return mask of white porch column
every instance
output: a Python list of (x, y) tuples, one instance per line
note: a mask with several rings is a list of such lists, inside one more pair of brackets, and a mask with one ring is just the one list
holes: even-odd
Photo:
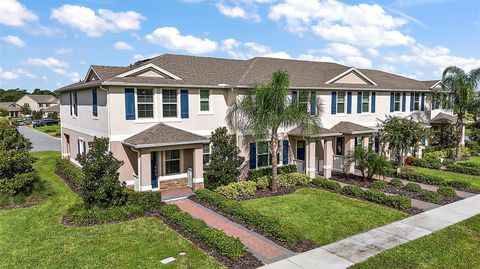
[(307, 150), (306, 155), (307, 153), (306, 160), (306, 170), (307, 176), (308, 174), (310, 178), (315, 178), (316, 174), (315, 156), (316, 148), (316, 141), (314, 140), (312, 141), (308, 141), (307, 144)]
[(324, 163), (323, 172), (324, 178), (330, 178), (331, 176), (333, 164), (333, 138), (329, 137), (331, 138), (326, 138), (322, 141), (324, 141)]
[(192, 189), (195, 190), (201, 189), (204, 187), (203, 170), (203, 148), (196, 148), (194, 149), (193, 150), (193, 180)]
[(361, 141), (362, 147), (367, 148), (368, 150), (369, 140), (369, 136), (362, 136)]
[(152, 189), (151, 182), (151, 158), (150, 151), (141, 150), (140, 162), (140, 166), (137, 168), (140, 170), (138, 174), (140, 175), (140, 191), (147, 191)]
[[(345, 143), (345, 165), (348, 164), (348, 157), (352, 155), (355, 150), (355, 136), (351, 135), (353, 136), (346, 136), (345, 139), (346, 140)], [(355, 170), (355, 162), (352, 162), (345, 170), (347, 173), (354, 174)]]

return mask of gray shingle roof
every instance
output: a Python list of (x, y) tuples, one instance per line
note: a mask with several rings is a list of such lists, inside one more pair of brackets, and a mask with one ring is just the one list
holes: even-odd
[(440, 113), (436, 115), (433, 119), (430, 120), (430, 123), (438, 123), (436, 124), (443, 123), (454, 123), (457, 121), (457, 117), (441, 112)]
[(3, 109), (11, 112), (20, 111), (21, 109), (21, 107), (14, 102), (0, 102), (0, 109)]
[[(336, 136), (343, 135), (339, 132), (333, 131), (329, 129), (321, 127), (320, 130), (319, 134), (312, 136), (315, 137), (323, 137)], [(300, 127), (295, 127), (295, 128), (289, 131), (288, 134), (292, 136), (297, 136), (301, 137), (305, 136), (305, 135)]]
[(124, 144), (138, 148), (159, 147), (163, 146), (182, 145), (190, 144), (209, 143), (209, 139), (205, 137), (195, 134), (176, 128), (170, 126), (162, 123), (159, 123), (124, 140)]
[(55, 112), (59, 113), (60, 112), (60, 108), (59, 105), (53, 105), (55, 106), (51, 106), (42, 110), (45, 112)]
[(354, 123), (345, 121), (342, 121), (337, 124), (331, 128), (331, 131), (338, 132), (345, 134), (356, 134), (373, 133), (375, 130), (371, 128)]
[(51, 95), (32, 94), (31, 94), (27, 95), (36, 102), (39, 103), (57, 103), (58, 101), (58, 100), (55, 96)]
[[(350, 69), (350, 67), (334, 63), (282, 59), (259, 57), (247, 60), (239, 60), (181, 55), (164, 54), (134, 65), (123, 67), (91, 65), (100, 77), (100, 81), (94, 83), (113, 84), (124, 84), (128, 85), (143, 84), (166, 86), (170, 85), (174, 86), (215, 86), (234, 87), (249, 86), (267, 81), (272, 73), (277, 70), (284, 70), (289, 73), (291, 88), (321, 88), (330, 89), (334, 88), (361, 89), (368, 89), (429, 90), (428, 83), (377, 70), (363, 69), (357, 69), (378, 85), (360, 84), (342, 84), (336, 83), (326, 84), (326, 82)], [(181, 80), (157, 77), (115, 77), (120, 74), (137, 68), (147, 64), (153, 64), (181, 78)], [(82, 86), (78, 83), (73, 84), (62, 88), (58, 91), (74, 89)], [(87, 83), (82, 87), (90, 87), (96, 85)]]

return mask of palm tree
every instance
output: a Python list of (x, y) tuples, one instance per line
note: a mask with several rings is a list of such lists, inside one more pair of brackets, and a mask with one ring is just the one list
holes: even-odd
[(432, 93), (432, 97), (443, 108), (451, 110), (457, 116), (456, 127), (456, 157), (458, 160), (461, 156), (461, 142), (464, 123), (464, 118), (465, 114), (471, 111), (473, 107), (475, 90), (480, 79), (480, 68), (473, 69), (468, 74), (463, 70), (455, 66), (450, 66), (445, 69), (442, 76), (442, 90), (437, 90)]
[[(253, 135), (256, 141), (270, 138), (270, 150), (272, 158), (272, 191), (277, 192), (277, 167), (279, 147), (278, 142), (278, 132), (279, 128), (300, 127), (307, 135), (319, 132), (320, 123), (318, 115), (312, 115), (307, 109), (306, 105), (309, 100), (308, 95), (303, 94), (299, 94), (299, 100), (288, 101), (287, 97), (289, 93), (289, 76), (287, 72), (279, 70), (272, 74), (269, 82), (265, 84), (258, 84), (248, 91), (246, 95), (242, 98), (237, 99), (235, 103), (230, 107), (227, 113), (226, 120), (229, 128), (239, 132), (246, 136)], [(321, 104), (315, 99), (316, 112), (321, 112)]]

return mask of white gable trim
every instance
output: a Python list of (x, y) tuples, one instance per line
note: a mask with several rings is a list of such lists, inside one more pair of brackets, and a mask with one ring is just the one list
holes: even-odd
[(115, 77), (126, 77), (133, 74), (140, 72), (147, 69), (152, 68), (166, 75), (167, 76), (172, 78), (176, 80), (181, 80), (183, 79), (171, 73), (166, 70), (159, 67), (152, 63), (150, 63), (140, 67), (118, 75)]
[(439, 80), (439, 81), (435, 83), (435, 84), (430, 87), (430, 89), (432, 89), (439, 85), (440, 83), (441, 85), (441, 80)]
[(377, 84), (372, 80), (355, 68), (353, 67), (349, 69), (333, 78), (326, 82), (324, 83), (326, 84), (330, 84), (343, 77), (352, 72), (354, 72), (361, 76), (361, 77), (369, 82), (374, 85), (377, 86)]
[(87, 71), (86, 75), (84, 79), (84, 83), (88, 82), (87, 81), (87, 77), (88, 78), (91, 72), (92, 72), (96, 75), (99, 80), (101, 80), (101, 78), (98, 74), (92, 67), (93, 66), (90, 66), (88, 71)]

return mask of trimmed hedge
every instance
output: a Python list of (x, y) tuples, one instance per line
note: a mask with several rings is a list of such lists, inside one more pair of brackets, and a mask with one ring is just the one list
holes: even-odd
[(241, 182), (237, 182), (231, 183), (225, 186), (218, 187), (215, 191), (230, 199), (237, 199), (238, 197), (249, 196), (254, 195), (256, 192), (256, 184), (258, 183), (251, 181), (239, 181)]
[(420, 195), (420, 199), (424, 201), (438, 204), (442, 202), (443, 198), (442, 197), (439, 193), (432, 191), (422, 191)]
[(161, 207), (160, 212), (162, 216), (163, 216), (172, 222), (178, 225), (188, 234), (200, 240), (210, 247), (217, 249), (223, 256), (233, 259), (244, 257), (247, 253), (243, 244), (239, 239), (227, 235), (221, 230), (211, 228), (202, 220), (194, 218), (187, 213), (182, 212), (176, 205), (168, 204)]
[[(254, 181), (258, 178), (264, 176), (271, 176), (272, 172), (272, 168), (259, 168), (257, 169), (253, 169), (249, 170), (248, 175), (248, 179)], [(277, 171), (278, 175), (286, 173), (290, 173), (297, 172), (297, 168), (296, 165), (290, 164), (292, 165), (284, 165), (277, 167)]]
[(196, 197), (201, 200), (218, 208), (223, 211), (236, 217), (244, 221), (250, 225), (258, 228), (275, 238), (283, 242), (289, 243), (294, 243), (303, 239), (303, 237), (297, 230), (290, 226), (283, 225), (276, 219), (263, 214), (255, 210), (243, 207), (242, 204), (234, 200), (229, 199), (213, 191), (206, 189), (202, 189), (195, 192)]
[(449, 187), (442, 186), (437, 189), (437, 193), (438, 193), (443, 196), (448, 197), (457, 197), (457, 194), (454, 188), (450, 187)]
[(265, 189), (270, 187), (271, 185), (271, 177), (269, 176), (263, 176), (258, 178), (253, 182), (256, 182), (256, 187), (259, 189)]
[(433, 169), (440, 169), (442, 164), (441, 163), (440, 159), (436, 158), (425, 158), (427, 157), (420, 159), (416, 159), (410, 163), (412, 164), (410, 165), (416, 166)]
[(440, 186), (449, 186), (458, 189), (466, 190), (471, 188), (471, 183), (463, 181), (447, 181), (444, 179), (440, 177), (432, 175), (427, 175), (411, 172), (403, 172), (399, 174), (399, 177), (403, 178), (407, 180), (422, 183)]
[(341, 187), (340, 183), (334, 181), (328, 180), (324, 178), (317, 177), (312, 180), (312, 183), (317, 186), (325, 189), (334, 190), (340, 190), (341, 188)]
[(307, 185), (311, 180), (308, 175), (302, 173), (294, 172), (292, 173), (285, 173), (278, 176), (278, 186), (281, 187), (285, 188), (292, 187), (298, 185)]
[(362, 198), (364, 190), (358, 186), (352, 185), (346, 185), (348, 186), (344, 186), (341, 190), (341, 193), (344, 194), (355, 197), (360, 198)]
[(150, 192), (136, 192), (132, 190), (128, 189), (126, 189), (127, 197), (127, 205), (134, 206), (138, 206), (140, 207), (146, 212), (154, 210), (159, 209), (163, 204), (161, 200), (161, 193), (159, 192), (154, 191)]
[(383, 190), (387, 189), (388, 185), (389, 184), (385, 181), (381, 180), (376, 180), (372, 182), (372, 188), (375, 189), (379, 190)]
[(447, 170), (450, 171), (459, 173), (463, 174), (474, 175), (480, 175), (480, 164), (475, 163), (471, 162), (455, 162), (455, 163), (448, 166), (447, 165)]
[(456, 189), (463, 190), (467, 190), (471, 188), (471, 184), (470, 182), (460, 181), (449, 181), (444, 185), (452, 187)]
[(403, 187), (404, 185), (402, 181), (403, 180), (397, 179), (399, 178), (395, 178), (391, 180), (390, 183), (392, 186), (397, 187)]
[(420, 185), (415, 183), (407, 183), (405, 187), (406, 190), (412, 192), (420, 192), (422, 189)]
[(55, 168), (55, 172), (65, 180), (72, 182), (75, 186), (79, 187), (82, 180), (83, 180), (84, 176), (80, 169), (67, 160), (65, 159), (59, 159), (56, 161)]
[(351, 196), (380, 204), (386, 205), (395, 208), (403, 210), (408, 209), (412, 207), (410, 198), (406, 196), (398, 195), (388, 195), (381, 191), (373, 189), (369, 190), (364, 190), (357, 186), (352, 185), (348, 185), (342, 188), (341, 193)]

